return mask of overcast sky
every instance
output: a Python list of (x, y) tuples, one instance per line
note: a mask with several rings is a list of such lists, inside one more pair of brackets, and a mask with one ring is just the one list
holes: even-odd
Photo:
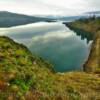
[(100, 0), (0, 0), (0, 11), (9, 11), (13, 12), (26, 14), (33, 15), (76, 15), (84, 12), (91, 11), (100, 10)]

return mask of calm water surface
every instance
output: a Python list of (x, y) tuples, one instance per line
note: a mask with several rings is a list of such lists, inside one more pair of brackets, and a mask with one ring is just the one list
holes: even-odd
[(45, 59), (50, 61), (53, 65), (54, 63), (54, 69), (57, 71), (63, 72), (66, 71), (81, 70), (82, 68), (82, 66), (86, 60), (89, 54), (89, 50), (91, 42), (87, 43), (87, 41), (86, 39), (82, 40), (81, 36), (79, 36), (74, 32), (72, 31), (60, 22), (46, 23), (48, 22), (41, 22), (37, 23), (20, 26), (8, 28), (1, 28), (0, 31), (0, 35), (3, 35), (8, 36), (16, 41), (25, 45), (30, 49), (33, 54), (38, 55)]

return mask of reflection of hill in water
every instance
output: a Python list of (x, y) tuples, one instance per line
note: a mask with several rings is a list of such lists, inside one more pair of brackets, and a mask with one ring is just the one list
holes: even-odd
[(87, 43), (90, 43), (88, 42), (93, 40), (93, 37), (91, 33), (78, 28), (71, 27), (70, 25), (66, 24), (67, 28), (68, 27), (76, 33), (76, 35), (81, 36), (81, 38), (82, 40), (87, 39)]
[(55, 22), (51, 23), (42, 22), (38, 23), (32, 24), (20, 26), (9, 28), (7, 28), (0, 30), (3, 34), (4, 35), (8, 36), (16, 41), (25, 45), (26, 45), (33, 54), (38, 55), (47, 60), (48, 60), (54, 64), (54, 67), (56, 71), (63, 72), (71, 70), (81, 70), (84, 63), (88, 56), (89, 52), (89, 46), (86, 42), (86, 40), (81, 40), (80, 37), (63, 25), (62, 24), (61, 22)]

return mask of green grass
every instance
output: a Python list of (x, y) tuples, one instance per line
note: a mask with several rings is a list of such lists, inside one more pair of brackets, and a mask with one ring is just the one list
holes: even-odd
[(35, 56), (31, 54), (31, 53), (26, 47), (21, 44), (19, 44), (10, 39), (6, 37), (0, 37), (0, 91), (0, 100), (99, 100), (100, 98), (100, 79), (99, 75), (94, 74), (90, 74), (83, 72), (75, 72), (61, 73), (57, 73), (53, 71), (53, 69), (52, 64), (50, 64), (46, 61), (45, 61), (41, 58)]

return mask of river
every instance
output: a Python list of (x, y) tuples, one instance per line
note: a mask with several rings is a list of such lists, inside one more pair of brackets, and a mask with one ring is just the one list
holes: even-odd
[(50, 22), (52, 23), (44, 22), (37, 22), (39, 23), (35, 23), (26, 25), (16, 26), (17, 27), (4, 28), (0, 28), (0, 35), (3, 36), (1, 35), (7, 36), (13, 39), (19, 43), (21, 43), (27, 46), (32, 53), (39, 56), (52, 63), (54, 66), (55, 71), (62, 72), (69, 71), (82, 70), (82, 67), (84, 63), (87, 59), (89, 54), (91, 42), (88, 42), (87, 44), (87, 39), (82, 39), (80, 35), (79, 37), (74, 31), (72, 31), (67, 27), (60, 22)]

